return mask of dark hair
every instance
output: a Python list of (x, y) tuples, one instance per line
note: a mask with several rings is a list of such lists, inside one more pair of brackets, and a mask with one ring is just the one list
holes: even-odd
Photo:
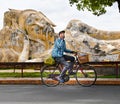
[(59, 32), (59, 36), (61, 33), (65, 33), (65, 31), (63, 30)]

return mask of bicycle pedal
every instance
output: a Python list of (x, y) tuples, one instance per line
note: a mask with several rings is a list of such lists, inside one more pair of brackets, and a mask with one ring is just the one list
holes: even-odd
[(65, 85), (65, 83), (61, 83), (58, 85)]
[(49, 78), (53, 78), (54, 75), (51, 74), (47, 77)]
[(76, 75), (76, 72), (72, 72), (70, 73), (68, 74), (70, 75)]

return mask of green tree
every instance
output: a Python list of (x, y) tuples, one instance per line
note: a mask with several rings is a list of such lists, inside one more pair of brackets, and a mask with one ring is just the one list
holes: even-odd
[(76, 5), (77, 9), (79, 10), (83, 10), (83, 11), (87, 9), (87, 10), (91, 12), (95, 15), (99, 16), (106, 13), (106, 7), (109, 7), (113, 5), (113, 3), (117, 2), (118, 4), (118, 8), (120, 13), (120, 0), (69, 0), (70, 5), (73, 6), (71, 5)]

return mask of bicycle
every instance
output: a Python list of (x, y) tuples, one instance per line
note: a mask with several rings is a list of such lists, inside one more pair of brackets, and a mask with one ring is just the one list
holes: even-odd
[[(79, 56), (80, 58), (78, 51), (77, 54), (75, 56), (75, 60), (74, 64), (73, 71), (75, 71), (76, 75), (75, 73), (74, 77), (79, 85), (85, 86), (87, 87), (95, 84), (97, 78), (97, 74), (94, 68), (95, 67), (93, 67), (86, 63), (81, 63), (79, 59)], [(54, 64), (56, 65), (47, 65), (43, 66), (43, 68), (41, 70), (41, 80), (43, 84), (49, 87), (53, 87), (59, 85), (60, 83), (57, 77), (60, 75), (62, 69), (62, 65), (59, 63)], [(70, 76), (69, 73), (67, 73), (63, 76), (64, 82), (68, 82), (70, 79), (71, 74)]]

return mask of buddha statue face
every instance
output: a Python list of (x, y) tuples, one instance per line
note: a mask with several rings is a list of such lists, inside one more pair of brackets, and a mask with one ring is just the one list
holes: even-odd
[(26, 33), (30, 36), (28, 37), (32, 40), (36, 40), (34, 41), (39, 40), (41, 40), (44, 45), (46, 48), (47, 49), (48, 49), (53, 45), (54, 39), (54, 31), (53, 27), (55, 26), (49, 19), (40, 12), (35, 11), (31, 10), (27, 11), (29, 10), (22, 12), (19, 18), (19, 25), (22, 29), (26, 31)]
[(0, 32), (0, 41), (1, 39), (0, 46), (0, 60), (1, 62), (20, 61), (25, 61), (29, 59), (29, 58), (34, 59), (32, 58), (37, 58), (42, 54), (40, 53), (45, 53), (45, 51), (51, 48), (53, 44), (54, 40), (54, 31), (53, 27), (55, 26), (43, 13), (33, 10), (30, 9), (21, 11), (22, 10), (18, 10), (10, 9), (10, 11), (7, 11), (4, 15), (4, 26), (2, 30)]

